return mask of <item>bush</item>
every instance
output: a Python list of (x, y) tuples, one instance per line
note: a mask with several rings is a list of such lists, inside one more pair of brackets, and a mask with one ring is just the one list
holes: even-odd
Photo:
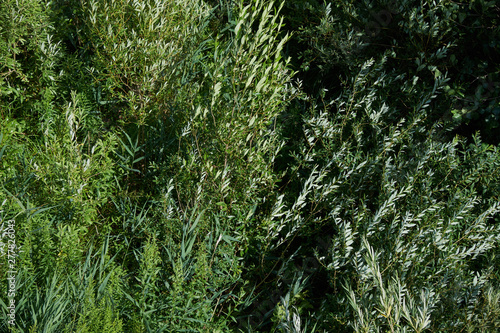
[[(11, 292), (15, 275), (15, 292), (0, 300), (2, 319), (13, 313), (9, 305), (15, 302), (15, 321), (2, 321), (0, 330), (18, 332), (159, 332), (355, 332), (494, 331), (499, 328), (499, 153), (494, 136), (496, 107), (497, 7), (494, 2), (476, 0), (464, 5), (447, 1), (358, 2), (346, 1), (327, 3), (300, 0), (277, 3), (262, 0), (205, 2), (201, 0), (8, 1), (0, 3), (0, 277), (0, 289)], [(471, 42), (477, 47), (471, 52), (459, 47)]]

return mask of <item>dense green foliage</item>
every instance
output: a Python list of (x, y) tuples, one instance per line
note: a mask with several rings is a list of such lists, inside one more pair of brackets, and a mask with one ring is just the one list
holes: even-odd
[[(261, 0), (3, 0), (0, 4), (0, 296), (0, 332), (494, 332), (500, 328), (500, 156), (498, 131), (500, 126), (500, 7), (494, 1), (476, 0), (461, 3), (446, 0), (340, 1), (295, 0), (279, 3)], [(13, 269), (15, 273), (16, 298), (8, 295)]]

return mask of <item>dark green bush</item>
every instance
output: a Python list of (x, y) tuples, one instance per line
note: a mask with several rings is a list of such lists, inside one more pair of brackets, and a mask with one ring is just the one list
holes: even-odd
[[(93, 0), (5, 0), (0, 5), (0, 285), (0, 311), (5, 319), (15, 301), (15, 325), (1, 321), (0, 331), (25, 332), (430, 332), (493, 332), (499, 329), (500, 155), (498, 149), (498, 5), (492, 1), (344, 1), (326, 2), (299, 0), (275, 3), (269, 1)], [(7, 294), (13, 269), (16, 273), (16, 298)], [(14, 229), (16, 248), (9, 240)]]

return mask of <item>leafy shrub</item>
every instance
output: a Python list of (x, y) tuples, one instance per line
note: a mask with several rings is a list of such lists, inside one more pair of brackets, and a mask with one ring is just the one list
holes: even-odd
[[(493, 134), (496, 127), (497, 4), (490, 1), (453, 2), (409, 0), (398, 2), (344, 1), (321, 4), (312, 0), (275, 3), (267, 1), (137, 0), (65, 1), (6, 0), (0, 8), (0, 289), (8, 290), (6, 263), (6, 227), (16, 222), (16, 326), (0, 322), (0, 330), (39, 332), (153, 332), (248, 332), (495, 331), (499, 326), (499, 152)], [(0, 311), (5, 318), (10, 299), (1, 298)], [(459, 47), (471, 42), (476, 46), (472, 52)]]
[[(438, 331), (470, 329), (480, 322), (470, 320), (489, 310), (479, 308), (480, 296), (495, 280), (490, 263), (495, 260), (498, 244), (498, 225), (491, 223), (499, 213), (498, 190), (491, 182), (498, 178), (498, 149), (482, 143), (479, 137), (469, 144), (456, 137), (452, 142), (441, 142), (435, 139), (438, 128), (427, 127), (425, 110), (436, 95), (421, 94), (419, 103), (407, 120), (403, 118), (394, 125), (389, 121), (396, 110), (383, 100), (383, 96), (377, 92), (387, 79), (383, 70), (385, 64), (383, 60), (377, 64), (373, 60), (364, 64), (347, 91), (334, 102), (338, 111), (334, 113), (319, 109), (304, 117), (303, 137), (295, 152), (295, 161), (290, 177), (300, 183), (301, 189), (298, 196), (289, 203), (278, 200), (270, 217), (270, 242), (277, 248), (292, 241), (297, 234), (312, 230), (333, 230), (329, 254), (318, 256), (321, 265), (313, 274), (325, 267), (331, 293), (320, 304), (317, 320), (324, 322), (324, 329), (343, 329), (348, 324), (354, 331), (391, 330)], [(444, 84), (444, 79), (436, 77), (435, 92)]]
[[(0, 82), (0, 99), (2, 106), (1, 117), (20, 118), (36, 128), (39, 119), (45, 124), (50, 121), (56, 111), (54, 107), (54, 101), (57, 95), (57, 85), (59, 78), (57, 71), (62, 54), (58, 42), (54, 40), (53, 27), (49, 19), (50, 12), (44, 2), (36, 0), (16, 1), (6, 0), (0, 6), (1, 15), (0, 22), (0, 71), (1, 75)], [(44, 132), (44, 124), (40, 129)]]
[[(297, 53), (296, 66), (302, 69), (299, 74), (309, 86), (315, 88), (311, 91), (317, 97), (323, 88), (328, 89), (327, 97), (332, 100), (345, 79), (354, 75), (360, 65), (371, 58), (380, 59), (386, 53), (388, 64), (393, 70), (393, 76), (407, 81), (416, 80), (421, 91), (432, 89), (435, 73), (446, 73), (450, 81), (446, 88), (448, 93), (440, 98), (429, 117), (430, 122), (440, 119), (460, 133), (470, 136), (479, 129), (489, 143), (498, 143), (493, 129), (498, 127), (498, 100), (494, 97), (498, 95), (497, 72), (498, 48), (494, 40), (498, 39), (499, 30), (495, 23), (499, 8), (493, 1), (473, 1), (469, 3), (457, 3), (446, 1), (431, 2), (416, 0), (402, 1), (370, 1), (353, 3), (345, 1), (328, 4), (323, 7), (314, 6), (314, 22), (301, 26), (295, 42), (303, 46)], [(406, 116), (406, 110), (411, 104), (406, 99), (397, 97), (401, 111)], [(389, 87), (385, 90), (394, 100), (399, 91), (397, 82), (396, 86)]]

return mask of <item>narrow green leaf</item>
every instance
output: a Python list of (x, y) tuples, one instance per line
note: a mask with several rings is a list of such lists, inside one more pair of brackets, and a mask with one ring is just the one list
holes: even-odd
[(266, 75), (265, 77), (264, 75), (259, 81), (257, 84), (256, 88), (256, 92), (259, 93), (263, 87), (267, 79)]

